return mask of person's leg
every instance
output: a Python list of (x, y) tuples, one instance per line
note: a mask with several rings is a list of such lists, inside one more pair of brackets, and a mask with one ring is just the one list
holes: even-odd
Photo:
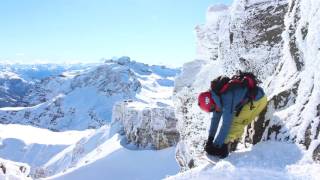
[(244, 132), (245, 126), (246, 126), (252, 122), (263, 110), (266, 107), (267, 103), (267, 98), (265, 95), (264, 97), (258, 100), (253, 102), (253, 109), (250, 108), (250, 104), (246, 104), (242, 109), (238, 116), (234, 117), (229, 133), (228, 137), (226, 138), (225, 143), (227, 144), (231, 143), (236, 142), (240, 139)]
[(243, 122), (249, 121), (247, 119), (251, 118), (250, 117), (250, 110), (249, 112), (245, 106), (244, 106), (241, 111), (239, 115), (235, 117), (234, 118), (231, 127), (229, 131), (229, 133), (225, 141), (225, 144), (234, 143), (232, 142), (238, 141), (241, 137), (244, 131), (245, 125)]
[(267, 97), (265, 96), (263, 97), (257, 101), (254, 101), (253, 103), (254, 109), (252, 111), (251, 116), (245, 124), (248, 125), (257, 117), (258, 117), (261, 112), (266, 108), (267, 104)]

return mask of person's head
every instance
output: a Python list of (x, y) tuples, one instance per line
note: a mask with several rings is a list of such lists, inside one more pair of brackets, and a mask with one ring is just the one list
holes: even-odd
[(216, 110), (214, 99), (212, 97), (211, 91), (207, 91), (205, 92), (201, 92), (198, 97), (198, 104), (201, 109), (206, 112), (212, 112)]

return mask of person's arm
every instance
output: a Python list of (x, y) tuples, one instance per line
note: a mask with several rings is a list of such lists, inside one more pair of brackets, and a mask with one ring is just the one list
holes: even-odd
[(215, 137), (218, 127), (221, 117), (222, 113), (220, 112), (218, 112), (214, 111), (211, 119), (211, 123), (209, 131), (209, 137), (212, 137), (212, 139)]
[(232, 122), (234, 111), (234, 106), (235, 106), (233, 101), (234, 99), (234, 92), (229, 92), (225, 94), (224, 94), (222, 98), (223, 100), (223, 104), (222, 115), (223, 119), (221, 127), (217, 137), (216, 138), (214, 142), (214, 145), (218, 147), (221, 147), (224, 143), (224, 142), (228, 135)]

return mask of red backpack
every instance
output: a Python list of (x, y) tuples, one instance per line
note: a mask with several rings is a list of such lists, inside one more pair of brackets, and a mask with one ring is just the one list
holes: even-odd
[(229, 90), (234, 89), (238, 87), (247, 87), (248, 89), (248, 93), (247, 95), (251, 104), (251, 109), (253, 106), (253, 102), (256, 96), (258, 90), (257, 85), (259, 81), (253, 73), (248, 72), (244, 72), (238, 71), (236, 75), (234, 75), (231, 79), (228, 77), (224, 76), (220, 76), (215, 79), (211, 82), (211, 90), (209, 91), (204, 92), (200, 93), (200, 94), (198, 98), (198, 104), (201, 109), (207, 112), (211, 112), (216, 109), (215, 104), (213, 98), (212, 100), (211, 91), (214, 91), (218, 96), (219, 96), (228, 91)]

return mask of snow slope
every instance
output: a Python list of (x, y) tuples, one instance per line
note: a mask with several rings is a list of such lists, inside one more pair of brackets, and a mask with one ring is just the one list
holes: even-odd
[(294, 144), (281, 142), (262, 142), (250, 148), (235, 152), (225, 159), (218, 162), (215, 166), (207, 162), (203, 162), (203, 164), (193, 169), (165, 179), (170, 180), (187, 180), (191, 179), (204, 180), (214, 179), (223, 180), (252, 180), (256, 179), (263, 180), (290, 180), (297, 179), (314, 180), (318, 179), (320, 175), (320, 165), (309, 161), (303, 158), (304, 151), (298, 146)]
[(0, 157), (13, 161), (18, 162), (26, 163), (31, 169), (31, 174), (33, 174), (36, 168), (42, 166), (54, 156), (69, 146), (76, 143), (82, 138), (93, 132), (91, 131), (93, 130), (77, 131), (53, 132), (46, 129), (42, 129), (30, 126), (21, 125), (13, 124), (7, 125), (0, 125)]
[[(104, 143), (100, 150), (100, 154), (96, 160), (92, 162), (87, 162), (87, 164), (84, 164), (79, 167), (73, 168), (68, 170), (62, 174), (47, 178), (48, 179), (68, 179), (72, 180), (87, 179), (95, 179), (99, 180), (110, 179), (135, 179), (144, 180), (142, 179), (151, 180), (156, 180), (161, 179), (169, 175), (175, 174), (179, 171), (179, 167), (174, 158), (175, 148), (173, 147), (162, 150), (157, 151), (151, 150), (142, 150), (134, 149), (123, 146), (122, 141), (125, 139), (117, 134), (116, 134)], [(95, 157), (94, 154), (90, 156)]]
[[(51, 179), (86, 179), (90, 178), (97, 179), (104, 179), (107, 177), (111, 179), (159, 179), (178, 173), (179, 167), (175, 159), (175, 147), (172, 147), (157, 151), (149, 149), (149, 150), (139, 148), (131, 144), (127, 144), (126, 137), (116, 134), (110, 137), (109, 127), (105, 126), (96, 130), (76, 131), (54, 132), (45, 129), (41, 129), (30, 126), (20, 125), (0, 125), (0, 131), (1, 141), (0, 156), (15, 162), (23, 162), (28, 164), (28, 171), (25, 175), (30, 175), (33, 179), (42, 178), (54, 175)], [(22, 176), (17, 179), (23, 179)]]

